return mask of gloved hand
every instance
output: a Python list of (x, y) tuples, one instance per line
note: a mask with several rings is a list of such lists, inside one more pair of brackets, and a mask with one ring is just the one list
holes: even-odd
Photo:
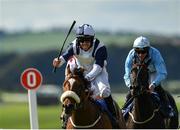
[(90, 78), (88, 76), (84, 76), (85, 82), (88, 89), (91, 90), (91, 81), (87, 78)]
[(91, 81), (91, 78), (87, 75), (85, 75), (85, 79), (88, 81)]
[(53, 63), (54, 68), (55, 67), (59, 67), (59, 66), (61, 62), (61, 60), (57, 58), (54, 58)]
[(149, 87), (149, 91), (152, 93), (154, 91), (155, 85), (154, 84), (150, 84)]

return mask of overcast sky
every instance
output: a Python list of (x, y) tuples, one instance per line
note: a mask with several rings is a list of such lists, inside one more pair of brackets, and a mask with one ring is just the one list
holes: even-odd
[(74, 19), (77, 21), (76, 26), (84, 23), (88, 23), (92, 25), (97, 30), (102, 30), (119, 31), (123, 30), (124, 31), (153, 32), (167, 34), (180, 34), (180, 0), (0, 0), (0, 29), (5, 29), (9, 31), (29, 29), (36, 30), (41, 30), (48, 29), (52, 27), (69, 27)]

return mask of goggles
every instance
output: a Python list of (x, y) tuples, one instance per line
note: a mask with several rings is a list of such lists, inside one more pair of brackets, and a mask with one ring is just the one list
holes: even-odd
[(148, 52), (148, 48), (135, 48), (135, 52), (138, 54), (144, 54)]
[(82, 37), (77, 39), (79, 40), (78, 41), (81, 43), (86, 42), (84, 41), (88, 42), (92, 42), (92, 38)]

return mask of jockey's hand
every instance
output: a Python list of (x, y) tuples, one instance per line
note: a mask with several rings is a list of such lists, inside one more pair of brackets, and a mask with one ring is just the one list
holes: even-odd
[(61, 60), (57, 58), (54, 58), (53, 63), (54, 68), (55, 67), (59, 67), (59, 66), (61, 62)]
[(85, 79), (89, 82), (91, 81), (91, 78), (89, 76), (85, 75)]
[(155, 85), (154, 84), (150, 84), (149, 87), (149, 91), (152, 93), (154, 91)]

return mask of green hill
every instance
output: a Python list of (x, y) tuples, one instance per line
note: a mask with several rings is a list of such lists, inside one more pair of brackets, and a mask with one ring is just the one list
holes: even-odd
[[(64, 66), (60, 69), (58, 69), (56, 74), (52, 73), (52, 62), (53, 58), (57, 56), (59, 52), (60, 48), (65, 36), (66, 31), (59, 31), (55, 32), (51, 32), (31, 33), (30, 32), (14, 34), (4, 34), (0, 33), (0, 89), (8, 91), (24, 91), (20, 83), (20, 75), (26, 68), (31, 67), (35, 67), (41, 71), (44, 79), (42, 84), (54, 84), (61, 85), (63, 81), (64, 77)], [(141, 34), (121, 33), (116, 33), (100, 32), (96, 34), (98, 38), (106, 44), (107, 42), (108, 55), (108, 63), (109, 79), (113, 90), (118, 91), (124, 91), (127, 89), (124, 85), (123, 77), (124, 73), (124, 63), (127, 55), (130, 49), (135, 38)], [(169, 75), (168, 76), (168, 81), (180, 81), (180, 70), (179, 66), (180, 62), (178, 56), (180, 56), (180, 37), (175, 36), (169, 37), (147, 34), (146, 36), (150, 38), (152, 42), (151, 44), (156, 47), (160, 50), (165, 60), (167, 67)], [(180, 91), (175, 88), (171, 91), (177, 93)], [(72, 40), (73, 34), (69, 38), (68, 42)]]
[[(54, 50), (60, 49), (64, 40), (66, 36), (67, 30), (63, 29), (57, 31), (41, 32), (23, 32), (15, 33), (11, 34), (0, 31), (0, 53), (30, 53)], [(137, 36), (144, 35), (148, 37), (151, 40), (152, 44), (158, 44), (162, 45), (165, 44), (180, 45), (180, 37), (172, 36), (173, 37), (160, 36), (162, 35), (149, 34), (127, 33), (115, 32), (117, 33), (103, 32), (97, 32), (96, 37), (100, 39), (105, 45), (108, 45), (122, 47), (131, 47), (134, 40)], [(73, 38), (74, 36), (73, 32), (72, 32), (68, 39), (66, 44), (65, 47), (69, 44), (67, 43), (70, 42), (75, 38)]]

